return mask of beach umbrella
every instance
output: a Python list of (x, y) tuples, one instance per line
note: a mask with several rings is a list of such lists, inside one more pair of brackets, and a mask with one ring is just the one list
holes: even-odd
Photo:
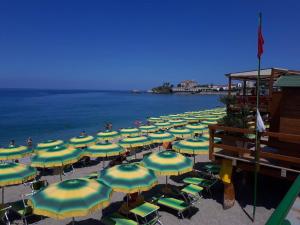
[(32, 149), (29, 148), (25, 146), (17, 146), (11, 145), (11, 146), (4, 148), (0, 148), (0, 160), (14, 160), (22, 158), (28, 156), (32, 154)]
[(169, 119), (169, 116), (165, 115), (161, 116), (159, 118), (165, 121)]
[(49, 185), (49, 186), (33, 195), (32, 198), (28, 200), (28, 205), (32, 207), (34, 214), (53, 218), (58, 219), (73, 218), (73, 225), (74, 223), (74, 217), (78, 217), (85, 216), (94, 212), (109, 205), (109, 203), (112, 193), (112, 189), (108, 186), (97, 180), (93, 179), (80, 178), (78, 179), (72, 179)]
[(154, 123), (159, 122), (163, 122), (164, 120), (162, 118), (156, 117), (151, 117), (146, 120), (149, 122)]
[(168, 121), (170, 123), (174, 126), (172, 127), (183, 126), (187, 124), (187, 121), (186, 120), (178, 119), (172, 119)]
[(88, 135), (90, 136), (81, 136), (83, 135), (75, 137), (74, 137), (69, 140), (69, 145), (74, 147), (77, 148), (81, 148), (89, 146), (94, 144), (98, 141), (97, 140), (95, 137)]
[(160, 129), (156, 126), (152, 125), (142, 125), (144, 126), (140, 126), (139, 128), (142, 133), (151, 133), (156, 132)]
[(173, 125), (171, 123), (167, 122), (160, 122), (153, 124), (158, 127), (160, 129), (167, 129), (172, 127)]
[(193, 134), (192, 130), (191, 130), (187, 128), (183, 128), (180, 127), (176, 128), (172, 128), (167, 131), (175, 136), (175, 137), (180, 138), (189, 138), (193, 136)]
[[(205, 140), (209, 141), (209, 137), (210, 137), (209, 133), (203, 133), (200, 138), (204, 140)], [(221, 138), (216, 137), (214, 138), (215, 142), (220, 142), (221, 140)]]
[(165, 176), (166, 176), (166, 186), (168, 182), (168, 176), (184, 174), (184, 173), (192, 171), (193, 167), (193, 163), (192, 160), (187, 157), (186, 157), (179, 153), (172, 151), (163, 151), (159, 152), (155, 152), (145, 156), (142, 162), (145, 167), (149, 169), (154, 171), (156, 175)]
[(128, 137), (123, 139), (119, 141), (119, 145), (125, 148), (144, 147), (142, 146), (144, 146), (152, 144), (152, 140), (145, 136), (138, 136), (134, 137)]
[(202, 124), (209, 125), (217, 124), (219, 122), (215, 120), (208, 121), (210, 120), (205, 120), (201, 122)]
[(37, 144), (36, 148), (34, 149), (35, 151), (44, 150), (57, 146), (63, 145), (64, 143), (64, 141), (62, 140), (47, 140), (49, 141), (42, 142)]
[(208, 130), (208, 129), (207, 125), (201, 124), (202, 123), (197, 123), (195, 124), (189, 124), (185, 126), (185, 127), (189, 129), (195, 134), (203, 133), (203, 132)]
[[(31, 166), (35, 167), (44, 168), (52, 168), (59, 167), (62, 169), (64, 166), (72, 164), (76, 162), (81, 158), (82, 154), (82, 150), (77, 148), (69, 147), (62, 145), (63, 146), (58, 146), (39, 152), (32, 157), (31, 162)], [(60, 172), (60, 179), (62, 179), (61, 174)]]
[(183, 119), (189, 123), (192, 123), (199, 122), (199, 118), (193, 117), (195, 116), (191, 116), (189, 117), (184, 117)]
[(166, 142), (171, 142), (175, 140), (176, 138), (175, 136), (167, 132), (160, 131), (158, 132), (148, 134), (148, 136), (151, 140), (153, 144), (154, 143), (160, 144)]
[(181, 119), (182, 117), (182, 115), (176, 114), (172, 114), (168, 115), (168, 118), (171, 119)]
[(2, 205), (4, 202), (4, 187), (6, 186), (20, 184), (29, 180), (31, 180), (35, 177), (37, 173), (36, 169), (29, 166), (18, 163), (7, 162), (5, 163), (0, 163), (0, 186), (2, 189)]
[(129, 137), (136, 136), (140, 134), (140, 130), (137, 128), (124, 128), (120, 130), (120, 133), (122, 137)]
[(119, 137), (120, 137), (120, 133), (116, 131), (112, 131), (109, 130), (105, 131), (97, 133), (97, 137), (99, 141), (110, 141), (115, 139)]
[(85, 156), (93, 158), (103, 158), (103, 168), (104, 166), (104, 158), (105, 158), (113, 156), (118, 156), (125, 153), (125, 149), (120, 146), (119, 144), (106, 142), (104, 143), (98, 143), (94, 145), (88, 147), (83, 151), (82, 155)]
[(128, 164), (123, 164), (111, 167), (107, 169), (102, 170), (98, 179), (104, 182), (108, 186), (112, 187), (113, 191), (121, 192), (129, 194), (137, 192), (146, 191), (150, 189), (158, 183), (157, 178), (153, 171), (146, 168), (135, 163)]
[(194, 139), (183, 140), (176, 142), (173, 144), (172, 149), (180, 153), (184, 153), (189, 154), (194, 156), (194, 165), (195, 163), (195, 155), (208, 154), (209, 147), (209, 143), (208, 140), (203, 139), (199, 138), (192, 138)]

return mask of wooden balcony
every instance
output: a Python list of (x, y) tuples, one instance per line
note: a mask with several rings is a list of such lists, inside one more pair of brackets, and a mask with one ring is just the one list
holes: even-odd
[[(258, 156), (259, 156), (260, 173), (277, 177), (282, 177), (290, 179), (294, 179), (300, 172), (300, 135), (274, 132), (265, 132), (260, 135), (259, 140)], [(210, 160), (215, 161), (222, 159), (232, 159), (232, 164), (238, 168), (249, 171), (253, 171), (255, 162), (255, 129), (244, 129), (229, 127), (218, 125), (210, 125), (209, 128), (210, 137), (209, 156)], [(221, 142), (217, 142), (216, 138), (221, 138)]]

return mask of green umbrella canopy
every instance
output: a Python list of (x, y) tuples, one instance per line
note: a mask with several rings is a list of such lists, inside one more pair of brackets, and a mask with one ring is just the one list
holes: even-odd
[(202, 124), (209, 125), (217, 124), (219, 122), (217, 120), (213, 120), (209, 121), (210, 120), (205, 120), (201, 122)]
[(111, 187), (114, 191), (126, 193), (132, 193), (149, 190), (158, 183), (157, 178), (154, 173), (154, 172), (150, 170), (135, 163), (129, 164), (123, 164), (112, 167), (101, 171), (100, 173), (99, 180), (103, 181), (107, 185)]
[(124, 153), (126, 151), (118, 144), (112, 143), (106, 142), (108, 143), (98, 143), (94, 145), (90, 146), (85, 149), (84, 150), (82, 154), (83, 156), (87, 156), (92, 158), (105, 157), (116, 156)]
[(182, 115), (178, 114), (171, 114), (167, 116), (169, 119), (181, 119), (182, 117)]
[(149, 122), (154, 123), (159, 122), (163, 122), (164, 120), (162, 118), (156, 117), (151, 117), (147, 119)]
[(157, 122), (159, 123), (155, 123), (154, 125), (161, 129), (167, 129), (172, 127), (173, 125), (171, 123), (167, 122)]
[(188, 116), (190, 117), (184, 117), (183, 119), (187, 121), (188, 123), (192, 123), (199, 122), (199, 118), (192, 116)]
[(193, 163), (191, 159), (173, 151), (163, 151), (159, 152), (156, 152), (151, 154), (144, 157), (143, 162), (146, 168), (152, 170), (158, 175), (164, 176), (185, 174), (184, 173), (192, 171), (193, 167)]
[(172, 119), (167, 122), (171, 123), (174, 127), (179, 126), (183, 126), (187, 124), (187, 121), (182, 119)]
[[(210, 141), (209, 140), (209, 136), (210, 138), (209, 133), (204, 133), (200, 138), (204, 140)], [(215, 142), (217, 142), (221, 141), (221, 138), (216, 137), (214, 138)]]
[(57, 219), (64, 219), (69, 217), (73, 217), (86, 216), (89, 214), (94, 212), (99, 209), (107, 206), (111, 197), (112, 189), (98, 180), (90, 179), (81, 178), (77, 179), (72, 179), (53, 184), (42, 190), (38, 192), (28, 201), (28, 205), (33, 208), (33, 213), (37, 215), (41, 215)]
[(0, 160), (13, 160), (22, 158), (28, 156), (32, 154), (32, 150), (25, 146), (10, 146), (6, 148), (0, 148)]
[(110, 141), (119, 137), (120, 137), (120, 133), (116, 131), (112, 131), (106, 130), (108, 131), (105, 131), (97, 133), (97, 136), (98, 140), (103, 141)]
[(74, 137), (69, 140), (69, 145), (77, 148), (86, 147), (90, 145), (92, 145), (96, 143), (97, 141), (98, 140), (94, 137), (89, 135), (90, 136), (82, 136)]
[(140, 134), (140, 130), (137, 128), (124, 128), (120, 130), (120, 132), (121, 136), (125, 137), (129, 137), (136, 136)]
[(143, 136), (137, 136), (135, 137), (129, 137), (125, 138), (120, 141), (119, 140), (119, 145), (125, 148), (141, 147), (144, 146), (152, 144), (152, 140), (147, 137)]
[(36, 169), (29, 166), (17, 163), (8, 162), (6, 163), (0, 163), (0, 185), (1, 187), (11, 185), (19, 184), (27, 181), (32, 179), (36, 176), (37, 172)]
[(198, 123), (194, 124), (189, 124), (185, 126), (187, 128), (191, 130), (192, 130), (193, 133), (201, 133), (205, 131), (207, 131), (208, 128), (207, 125), (201, 124), (202, 123)]
[(62, 140), (49, 140), (47, 141), (36, 144), (38, 145), (36, 146), (35, 151), (44, 150), (57, 146), (63, 145), (64, 143), (64, 141)]
[(207, 140), (199, 138), (193, 138), (195, 139), (182, 140), (174, 143), (172, 147), (173, 149), (174, 150), (181, 153), (191, 154), (193, 155), (208, 154), (209, 144), (209, 143)]
[(167, 131), (172, 134), (176, 137), (181, 138), (189, 138), (193, 136), (193, 134), (192, 130), (191, 130), (187, 128), (172, 128)]
[(142, 125), (144, 126), (140, 126), (139, 128), (142, 133), (151, 133), (156, 132), (160, 129), (156, 126), (152, 125)]
[(66, 165), (72, 164), (76, 162), (81, 158), (82, 150), (77, 148), (69, 147), (63, 145), (61, 146), (57, 146), (41, 152), (39, 152), (32, 157), (31, 162), (31, 166), (36, 167), (47, 168), (60, 167)]
[(174, 141), (176, 138), (175, 136), (167, 132), (166, 132), (158, 131), (160, 132), (152, 133), (148, 134), (149, 137), (153, 143), (157, 143), (170, 142)]

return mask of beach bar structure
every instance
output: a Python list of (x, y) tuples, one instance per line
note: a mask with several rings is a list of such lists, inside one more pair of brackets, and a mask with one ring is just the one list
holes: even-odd
[[(298, 74), (300, 75), (300, 71), (294, 70), (290, 70), (282, 68), (269, 68), (260, 70), (261, 86), (260, 107), (260, 111), (265, 112), (272, 112), (272, 99), (277, 98), (277, 89), (274, 85), (278, 78), (284, 75), (293, 74), (293, 75)], [(232, 95), (232, 87), (234, 82), (241, 82), (242, 86), (241, 93), (237, 93), (237, 101), (239, 105), (246, 104), (251, 107), (256, 107), (256, 95), (255, 86), (258, 73), (256, 69), (251, 71), (237, 72), (225, 74), (228, 79), (228, 95)]]
[[(264, 113), (269, 115), (268, 119), (270, 123), (270, 127), (265, 132), (260, 133), (258, 149), (255, 148), (255, 128), (244, 129), (225, 126), (221, 124), (213, 125), (208, 126), (210, 135), (209, 158), (213, 161), (222, 165), (220, 174), (226, 175), (226, 179), (222, 179), (224, 184), (224, 206), (229, 207), (233, 205), (235, 199), (234, 184), (231, 178), (232, 174), (242, 171), (246, 173), (253, 173), (255, 169), (255, 156), (258, 152), (258, 173), (263, 175), (272, 176), (281, 179), (295, 180), (300, 173), (300, 71), (271, 68), (262, 70), (262, 80), (267, 81), (268, 95), (262, 97), (266, 98), (265, 105), (260, 110), (265, 109)], [(246, 81), (251, 80), (255, 82), (257, 71), (248, 71), (250, 72), (234, 73), (225, 75), (229, 78), (229, 84), (235, 79)], [(252, 97), (256, 99), (256, 96), (247, 96), (244, 89), (244, 95), (240, 95), (243, 101), (241, 104), (252, 104)], [(255, 103), (253, 99), (253, 112), (256, 112)], [(216, 138), (221, 138), (221, 142), (216, 142)]]

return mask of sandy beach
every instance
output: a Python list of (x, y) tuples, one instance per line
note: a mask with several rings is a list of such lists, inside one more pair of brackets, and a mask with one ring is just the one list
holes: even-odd
[[(259, 182), (259, 189), (257, 213), (255, 222), (253, 223), (247, 214), (252, 215), (252, 185), (243, 183), (242, 179), (238, 179), (237, 185), (235, 186), (237, 195), (235, 204), (231, 209), (224, 210), (222, 205), (223, 191), (222, 183), (217, 184), (212, 191), (212, 197), (204, 193), (203, 199), (193, 207), (191, 215), (183, 219), (179, 219), (174, 212), (163, 209), (158, 210), (161, 217), (160, 221), (164, 224), (176, 225), (179, 224), (188, 224), (195, 225), (199, 224), (208, 225), (217, 225), (222, 224), (226, 225), (239, 224), (264, 224), (271, 214), (281, 199), (287, 189), (287, 185), (279, 186), (274, 185), (272, 179), (263, 177), (264, 183)], [(111, 200), (111, 204), (106, 208), (90, 215), (85, 217), (76, 218), (76, 224), (88, 225), (95, 224), (101, 224), (100, 221), (102, 214), (106, 215), (117, 210), (123, 202), (124, 193), (114, 192)], [(30, 193), (30, 188), (23, 185), (18, 185), (5, 188), (5, 202), (8, 203), (19, 200), (21, 194)], [(102, 169), (102, 163), (94, 161), (91, 166), (79, 168), (75, 168), (75, 173), (67, 176), (62, 177), (64, 180), (74, 178), (82, 177), (94, 172)], [(71, 224), (71, 219), (59, 220), (48, 218), (31, 217), (28, 221), (30, 224), (34, 223), (42, 225), (51, 224), (56, 225)], [(161, 189), (165, 181), (165, 177), (159, 177), (159, 185), (147, 192), (142, 193), (146, 200), (148, 199)], [(177, 186), (183, 186), (182, 178), (190, 174), (185, 174), (178, 177), (171, 177), (169, 180), (170, 184)], [(208, 155), (196, 156), (196, 163), (195, 168), (199, 168), (206, 162), (208, 162)], [(59, 175), (47, 175), (40, 178), (45, 179), (51, 184), (59, 181)], [(13, 224), (22, 224), (21, 219), (10, 213), (10, 217), (13, 221)], [(137, 154), (137, 158), (141, 158), (145, 151)], [(29, 159), (24, 159), (23, 162), (29, 162)], [(157, 149), (153, 149), (149, 151), (157, 151)]]

